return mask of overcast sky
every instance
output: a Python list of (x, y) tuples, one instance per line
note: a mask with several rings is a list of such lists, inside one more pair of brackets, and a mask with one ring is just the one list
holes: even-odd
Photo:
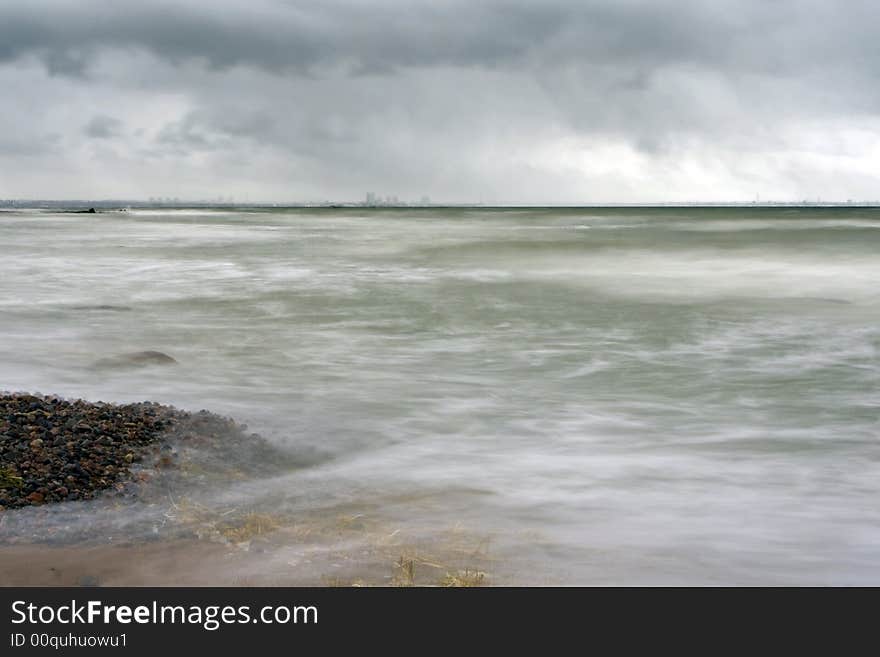
[(719, 200), (880, 199), (880, 4), (875, 0), (453, 0), (208, 0), (183, 2), (135, 0), (0, 0), (0, 198), (228, 198), (255, 201), (361, 200), (368, 191), (412, 201), (428, 195), (435, 201), (501, 203), (563, 203)]

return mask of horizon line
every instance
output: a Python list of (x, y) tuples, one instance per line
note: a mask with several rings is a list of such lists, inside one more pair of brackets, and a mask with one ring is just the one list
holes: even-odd
[(273, 208), (400, 209), (481, 208), (560, 208), (627, 207), (773, 207), (786, 206), (809, 207), (855, 207), (880, 206), (880, 200), (869, 199), (861, 200), (760, 200), (744, 201), (722, 200), (664, 201), (624, 201), (565, 203), (501, 203), (469, 202), (431, 202), (367, 203), (363, 201), (326, 200), (310, 201), (225, 201), (170, 198), (164, 200), (157, 198), (152, 199), (100, 198), (91, 199), (73, 198), (0, 198), (0, 207), (49, 205), (53, 206), (66, 205), (80, 207), (92, 205), (105, 207), (127, 206), (173, 208), (206, 207)]

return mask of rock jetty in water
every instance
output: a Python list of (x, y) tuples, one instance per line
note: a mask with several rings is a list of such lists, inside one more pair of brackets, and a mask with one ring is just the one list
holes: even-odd
[(119, 486), (130, 474), (130, 466), (142, 458), (176, 422), (189, 417), (187, 413), (149, 402), (121, 405), (75, 401), (24, 394), (1, 394), (0, 399), (0, 510), (67, 500), (90, 499), (103, 490)]

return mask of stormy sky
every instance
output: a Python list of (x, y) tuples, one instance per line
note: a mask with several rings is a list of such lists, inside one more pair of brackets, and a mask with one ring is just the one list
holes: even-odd
[(880, 5), (874, 0), (428, 0), (208, 0), (181, 2), (142, 0), (3, 0), (0, 4), (0, 198), (228, 198), (272, 202), (362, 199), (367, 191), (414, 200), (511, 204), (723, 200), (880, 199)]

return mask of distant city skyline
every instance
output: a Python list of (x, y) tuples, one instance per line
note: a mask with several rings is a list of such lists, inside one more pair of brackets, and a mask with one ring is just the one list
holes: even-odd
[(701, 200), (684, 201), (606, 202), (575, 204), (550, 203), (538, 204), (488, 204), (476, 202), (409, 202), (400, 200), (388, 202), (384, 199), (374, 202), (346, 200), (324, 200), (275, 202), (268, 201), (249, 201), (198, 199), (153, 198), (149, 199), (0, 199), (0, 208), (41, 208), (60, 211), (93, 207), (106, 210), (133, 208), (241, 207), (312, 208), (354, 208), (375, 209), (390, 208), (433, 209), (452, 207), (497, 208), (557, 208), (670, 207), (728, 207), (751, 208), (793, 207), (808, 208), (880, 208), (880, 200), (850, 200), (843, 201), (803, 199), (799, 201), (776, 200), (752, 201), (723, 201)]

